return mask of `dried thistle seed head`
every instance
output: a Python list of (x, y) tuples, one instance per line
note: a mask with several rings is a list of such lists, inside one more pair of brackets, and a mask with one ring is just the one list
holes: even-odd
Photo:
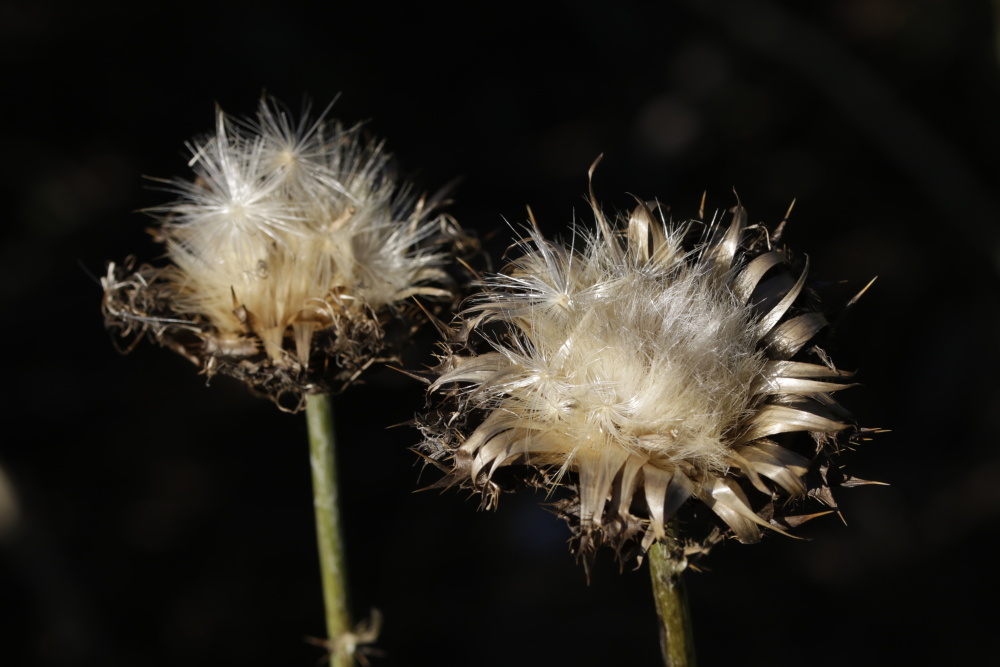
[[(836, 435), (852, 430), (850, 418), (830, 395), (846, 387), (850, 373), (836, 369), (818, 347), (809, 351), (820, 363), (800, 359), (805, 346), (828, 322), (809, 305), (804, 289), (808, 264), (773, 246), (764, 227), (748, 228), (742, 206), (715, 218), (701, 234), (702, 242), (691, 248), (684, 243), (699, 222), (675, 225), (653, 215), (657, 205), (640, 203), (617, 231), (590, 195), (597, 231), (574, 230), (582, 249), (551, 243), (533, 225), (518, 246), (521, 254), (501, 274), (487, 277), (480, 294), (466, 312), (431, 382), (430, 392), (441, 399), (437, 410), (421, 418), (424, 454), (450, 472), (440, 485), (460, 484), (483, 492), (485, 506), (494, 505), (499, 488), (494, 475), (503, 466), (524, 465), (535, 472), (534, 483), (550, 491), (565, 484), (577, 493), (559, 506), (577, 530), (576, 548), (586, 555), (603, 542), (620, 549), (636, 537), (642, 550), (667, 536), (665, 524), (682, 510), (707, 506), (715, 517), (703, 532), (686, 522), (684, 536), (690, 553), (700, 553), (727, 531), (743, 542), (757, 542), (764, 527), (782, 531), (814, 515), (785, 516), (788, 497), (814, 496), (834, 507), (829, 485), (846, 480), (829, 477), (828, 455), (836, 448)], [(813, 434), (812, 443), (796, 443), (784, 434), (803, 431)]]
[(346, 128), (336, 121), (304, 115), (296, 122), (274, 102), (264, 98), (253, 120), (236, 120), (218, 110), (215, 132), (189, 143), (194, 179), (165, 181), (179, 199), (150, 211), (161, 221), (154, 235), (165, 244), (170, 264), (162, 267), (108, 264), (103, 305), (107, 326), (128, 337), (148, 333), (154, 340), (183, 354), (209, 376), (219, 371), (236, 377), (277, 400), (291, 398), (294, 410), (306, 393), (335, 389), (355, 379), (373, 361), (394, 357), (396, 347), (422, 315), (410, 297), (421, 296), (447, 301), (453, 296), (444, 266), (450, 255), (449, 244), (467, 241), (450, 218), (439, 213), (440, 199), (417, 198), (392, 178), (382, 143), (363, 140), (358, 127)]

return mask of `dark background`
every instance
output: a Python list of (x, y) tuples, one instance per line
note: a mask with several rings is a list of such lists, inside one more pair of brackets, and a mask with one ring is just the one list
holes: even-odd
[[(214, 104), (236, 115), (252, 114), (263, 89), (297, 110), (306, 96), (321, 108), (340, 93), (333, 114), (386, 138), (404, 172), (429, 190), (462, 176), (451, 213), (500, 251), (530, 204), (547, 234), (560, 234), (583, 205), (587, 167), (604, 152), (594, 184), (607, 209), (630, 207), (630, 193), (670, 203), (680, 217), (694, 214), (704, 189), (712, 206), (731, 207), (737, 191), (753, 221), (776, 222), (798, 198), (785, 241), (811, 257), (816, 278), (835, 282), (825, 303), (836, 307), (877, 274), (880, 278), (840, 330), (832, 354), (840, 367), (859, 370), (863, 386), (841, 395), (863, 425), (892, 429), (842, 458), (853, 474), (892, 484), (840, 492), (846, 526), (830, 516), (801, 528), (809, 542), (770, 536), (757, 546), (724, 543), (689, 580), (701, 664), (964, 664), (998, 651), (996, 530), (1000, 522), (1000, 443), (998, 439), (998, 208), (1000, 79), (993, 4), (945, 0), (727, 1), (638, 3), (530, 2), (432, 7), (400, 2), (82, 3), (0, 2), (2, 245), (0, 249), (4, 402), (0, 463), (16, 494), (21, 518), (0, 540), (0, 661), (4, 666), (315, 665), (322, 654), (302, 637), (324, 633), (303, 422), (221, 377), (208, 386), (181, 357), (147, 344), (121, 357), (102, 325), (98, 279), (107, 260), (160, 257), (138, 210), (165, 201), (141, 176), (187, 176), (182, 142), (212, 128)], [(416, 465), (414, 429), (384, 427), (409, 420), (422, 404), (420, 384), (382, 369), (338, 401), (349, 564), (356, 612), (378, 607), (386, 618), (376, 665), (657, 665), (656, 628), (645, 569), (619, 573), (610, 551), (601, 554), (589, 585), (565, 546), (569, 531), (529, 492), (506, 496), (493, 514), (458, 493), (411, 492), (436, 476)], [(411, 352), (415, 369), (432, 360), (429, 334)]]

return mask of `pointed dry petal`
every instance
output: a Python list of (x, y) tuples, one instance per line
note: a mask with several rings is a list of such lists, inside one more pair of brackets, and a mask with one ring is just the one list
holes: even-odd
[(741, 236), (746, 224), (747, 215), (745, 209), (741, 206), (737, 206), (733, 211), (733, 219), (725, 234), (707, 253), (706, 260), (713, 262), (717, 272), (726, 272), (732, 267)]
[(758, 322), (756, 329), (760, 337), (762, 338), (773, 329), (798, 296), (804, 286), (809, 267), (809, 260), (807, 256), (802, 273), (796, 282), (786, 295)]
[(664, 521), (669, 521), (680, 508), (695, 492), (695, 486), (688, 476), (679, 470), (675, 470), (665, 498), (663, 511)]
[(498, 353), (489, 353), (473, 357), (455, 358), (455, 366), (449, 371), (441, 375), (430, 387), (430, 391), (435, 391), (445, 384), (464, 382), (482, 383), (488, 378), (496, 374), (507, 366), (504, 357)]
[(753, 543), (760, 540), (760, 532), (758, 526), (765, 523), (750, 509), (748, 501), (742, 491), (735, 483), (725, 478), (716, 478), (705, 482), (699, 497), (705, 504), (731, 528), (739, 541), (746, 543)]
[(603, 516), (605, 502), (607, 501), (612, 483), (628, 457), (628, 453), (619, 448), (605, 448), (599, 452), (579, 453), (574, 464), (579, 476), (580, 510), (580, 520), (585, 525), (599, 525)]
[(767, 495), (771, 495), (771, 491), (761, 479), (753, 463), (742, 456), (742, 449), (729, 453), (734, 466), (738, 467), (747, 477), (753, 486), (759, 491)]
[(763, 338), (762, 342), (774, 358), (786, 359), (794, 355), (824, 327), (829, 323), (821, 313), (810, 312), (785, 321), (778, 325), (768, 334)]
[[(491, 433), (486, 437), (483, 445), (476, 451), (472, 468), (472, 478), (476, 479), (483, 468), (492, 463), (499, 458), (502, 462), (502, 454), (513, 439), (523, 437), (523, 432), (514, 428), (506, 428)], [(492, 475), (492, 469), (488, 476)]]
[(836, 378), (851, 377), (855, 373), (830, 368), (826, 366), (802, 362), (781, 360), (775, 360), (766, 362), (765, 369), (765, 374), (769, 377), (810, 378), (827, 378), (832, 379)]
[(806, 488), (802, 478), (808, 470), (809, 461), (803, 457), (774, 443), (766, 441), (758, 441), (757, 443), (739, 448), (740, 453), (758, 473), (769, 478), (780, 486), (790, 495), (795, 496), (805, 493)]
[(623, 517), (627, 514), (639, 480), (638, 473), (648, 459), (633, 455), (628, 458), (622, 468), (620, 481), (614, 488), (614, 493), (611, 506), (614, 514)]
[(592, 164), (588, 171), (588, 192), (591, 205), (599, 231), (603, 239), (607, 251), (616, 263), (620, 263), (623, 257), (623, 252), (621, 246), (614, 237), (613, 231), (596, 199), (593, 187), (593, 175), (597, 166), (603, 158), (602, 153)]
[(753, 259), (739, 274), (734, 280), (732, 287), (733, 292), (741, 302), (747, 302), (750, 298), (763, 276), (773, 267), (785, 261), (784, 255), (778, 251), (769, 251)]
[(309, 321), (296, 322), (292, 325), (297, 357), (305, 370), (309, 368), (310, 349), (313, 333), (318, 326), (318, 323)]
[(846, 384), (796, 378), (782, 377), (773, 377), (769, 379), (763, 378), (754, 386), (752, 392), (757, 395), (783, 394), (807, 395), (832, 392), (856, 386), (855, 383)]
[(665, 501), (667, 492), (672, 476), (672, 472), (661, 469), (651, 465), (647, 465), (642, 468), (643, 472), (645, 496), (650, 515), (650, 527), (656, 539), (662, 539), (666, 537), (664, 525), (665, 515)]
[(814, 431), (832, 433), (848, 428), (848, 424), (831, 420), (808, 411), (781, 405), (766, 405), (756, 415), (753, 422), (744, 434), (738, 438), (734, 445), (740, 445), (760, 438), (779, 433), (802, 431)]
[(491, 438), (501, 431), (518, 426), (519, 420), (516, 416), (503, 412), (493, 412), (489, 416), (462, 444), (458, 449), (469, 454), (473, 454)]
[(651, 211), (640, 199), (637, 206), (633, 210), (628, 223), (627, 238), (628, 246), (631, 252), (644, 263), (649, 261), (665, 240), (663, 229), (653, 217)]

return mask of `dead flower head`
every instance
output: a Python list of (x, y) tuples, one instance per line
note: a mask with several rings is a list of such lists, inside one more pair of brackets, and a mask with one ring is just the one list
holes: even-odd
[(157, 342), (182, 354), (209, 376), (218, 372), (233, 375), (276, 400), (291, 397), (296, 408), (306, 393), (331, 390), (352, 380), (374, 360), (393, 356), (394, 342), (386, 328), (391, 324), (403, 339), (420, 314), (410, 297), (452, 298), (443, 266), (450, 255), (448, 244), (461, 238), (452, 220), (438, 212), (440, 201), (415, 197), (392, 177), (383, 143), (363, 140), (360, 129), (305, 114), (296, 122), (274, 102), (262, 99), (255, 119), (238, 121), (218, 110), (215, 132), (188, 144), (195, 179), (166, 181), (168, 188), (179, 196), (175, 202), (150, 210), (161, 221), (153, 235), (165, 245), (170, 264), (162, 267), (108, 264), (103, 305), (107, 325), (126, 337), (148, 334)]
[[(807, 344), (828, 322), (811, 306), (805, 286), (809, 266), (778, 247), (762, 226), (748, 227), (742, 206), (712, 221), (693, 250), (684, 241), (700, 223), (674, 225), (654, 214), (656, 203), (639, 203), (619, 232), (602, 212), (590, 192), (597, 232), (576, 231), (582, 250), (546, 241), (533, 223), (516, 259), (500, 274), (485, 278), (483, 291), (465, 312), (429, 388), (442, 397), (435, 411), (421, 418), (424, 454), (450, 473), (438, 485), (460, 484), (482, 492), (485, 506), (493, 506), (500, 489), (496, 473), (504, 466), (527, 465), (535, 484), (550, 491), (566, 484), (577, 492), (558, 506), (576, 528), (576, 548), (586, 555), (603, 542), (619, 548), (637, 538), (642, 550), (666, 536), (666, 522), (678, 517), (689, 553), (702, 551), (725, 533), (745, 542), (759, 541), (762, 527), (783, 531), (817, 514), (788, 516), (788, 497), (813, 496), (835, 508), (830, 485), (861, 483), (830, 468), (828, 457), (836, 448), (838, 433), (856, 429), (831, 394), (846, 387), (850, 373), (836, 369), (819, 347), (807, 351), (821, 363), (801, 360)], [(707, 508), (714, 517), (702, 533), (684, 519)], [(812, 445), (785, 434), (811, 432)]]

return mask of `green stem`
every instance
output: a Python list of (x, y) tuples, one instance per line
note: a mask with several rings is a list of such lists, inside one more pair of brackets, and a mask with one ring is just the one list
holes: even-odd
[(651, 546), (648, 553), (654, 600), (660, 624), (661, 649), (666, 667), (695, 667), (694, 647), (690, 614), (683, 578), (683, 571), (686, 565), (681, 551), (671, 535), (668, 544), (656, 543)]
[(351, 667), (354, 659), (343, 640), (352, 630), (348, 607), (343, 537), (340, 525), (332, 400), (328, 394), (313, 394), (308, 396), (306, 415), (308, 427), (317, 534), (329, 646), (331, 651), (330, 662), (331, 667)]

